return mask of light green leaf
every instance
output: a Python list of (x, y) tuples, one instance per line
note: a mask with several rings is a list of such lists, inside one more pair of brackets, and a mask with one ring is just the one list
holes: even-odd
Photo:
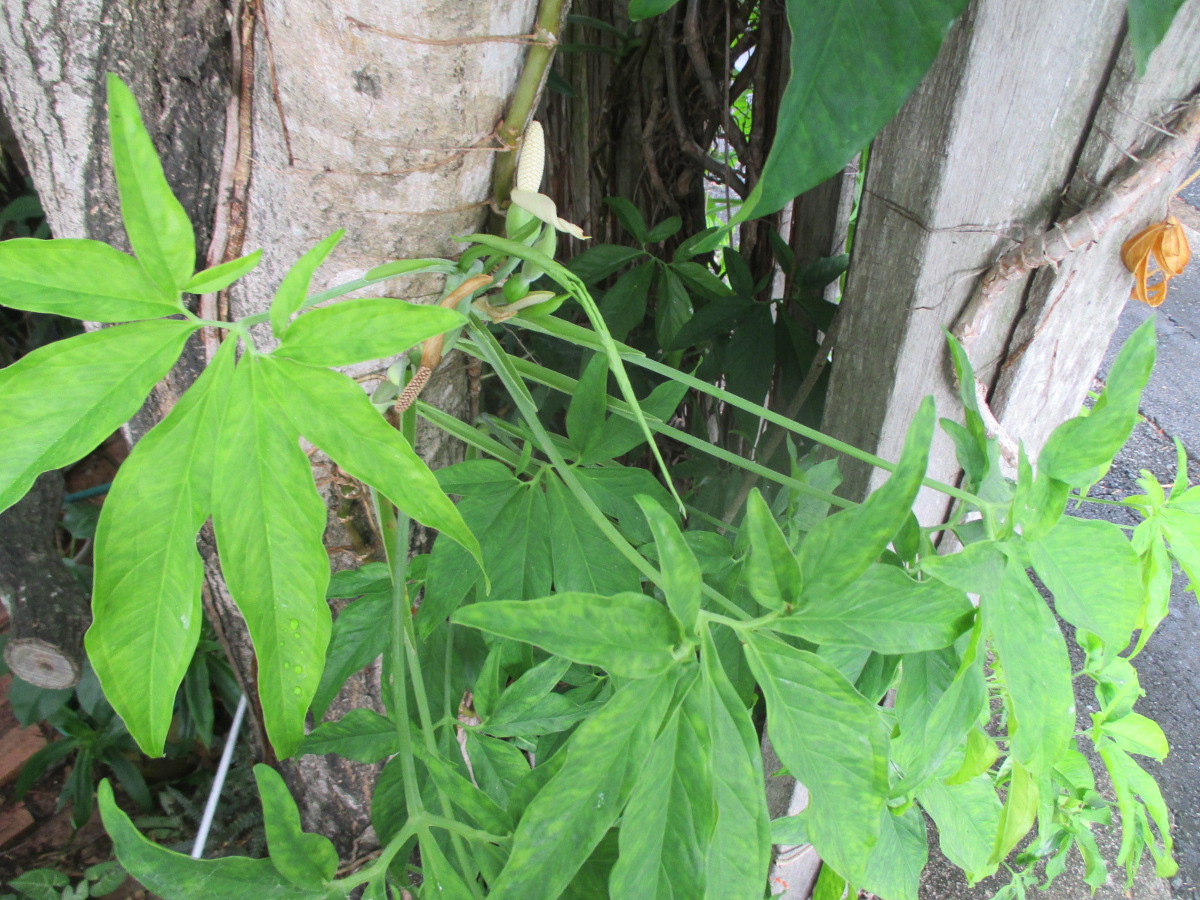
[(391, 588), (388, 580), (385, 589), (368, 593), (343, 608), (334, 620), (321, 679), (313, 699), (311, 707), (315, 720), (320, 720), (349, 677), (367, 666), (384, 652), (390, 639)]
[[(1103, 740), (1096, 746), (1111, 778), (1122, 822), (1122, 840), (1116, 862), (1133, 869), (1142, 855), (1138, 846), (1143, 841), (1155, 857), (1157, 873), (1162, 877), (1171, 877), (1178, 868), (1172, 856), (1173, 842), (1169, 812), (1157, 783), (1137, 762), (1111, 740)], [(1161, 845), (1154, 838), (1147, 823), (1147, 813), (1157, 829)], [(1139, 828), (1130, 823), (1140, 823), (1143, 827)], [(1133, 877), (1134, 871), (1129, 871), (1129, 878)]]
[(567, 435), (580, 456), (585, 456), (587, 450), (602, 437), (607, 404), (608, 361), (603, 353), (595, 353), (585, 366), (570, 400), (565, 420)]
[(424, 840), (421, 844), (421, 849), (424, 879), (420, 893), (421, 900), (475, 900), (476, 896), (448, 860), (435, 840)]
[(142, 266), (161, 289), (175, 297), (192, 277), (196, 260), (195, 234), (184, 209), (169, 187), (153, 143), (143, 124), (134, 96), (115, 74), (107, 75), (108, 115), (114, 169), (117, 179), (123, 221), (130, 243)]
[(601, 468), (578, 468), (576, 474), (584, 489), (605, 515), (616, 519), (619, 529), (637, 544), (653, 541), (653, 533), (649, 528), (643, 512), (634, 498), (640, 495), (649, 496), (670, 513), (674, 508), (669, 496), (651, 472), (645, 469), (620, 466)]
[(156, 320), (108, 328), (42, 346), (0, 372), (0, 447), (5, 448), (0, 461), (0, 511), (8, 508), (27, 492), (39, 473), (71, 464), (89, 452), (137, 412), (151, 388), (168, 372), (193, 328), (187, 321)]
[(1168, 755), (1170, 748), (1166, 737), (1158, 723), (1140, 714), (1132, 713), (1119, 719), (1106, 722), (1100, 726), (1100, 730), (1112, 737), (1127, 752), (1150, 756), (1161, 762)]
[(282, 340), (288, 330), (290, 317), (302, 307), (306, 299), (313, 274), (338, 244), (344, 235), (344, 230), (339, 229), (304, 254), (283, 278), (272, 300), (269, 315), (271, 327), (275, 336)]
[(422, 524), (440, 531), (467, 549), (477, 561), (481, 560), (478, 543), (428, 468), (400, 433), (389, 427), (375, 411), (365, 393), (352, 380), (336, 372), (312, 368), (281, 359), (264, 358), (259, 361), (269, 393), (290, 420), (292, 427), (331, 457), (352, 476), (376, 488), (405, 513)]
[(1034, 776), (1046, 774), (1066, 750), (1075, 725), (1075, 704), (1067, 649), (1056, 620), (1045, 601), (1029, 581), (1020, 563), (1010, 560), (1000, 584), (993, 590), (985, 592), (980, 602), (985, 628), (991, 632), (993, 649), (1000, 658), (1009, 692), (1012, 712), (1009, 723), (1012, 757)]
[(637, 495), (635, 499), (642, 510), (654, 535), (662, 577), (662, 588), (668, 605), (687, 633), (694, 632), (701, 601), (701, 593), (703, 585), (699, 563), (673, 519), (656, 500), (645, 495)]
[(459, 609), (452, 618), (452, 622), (539, 646), (554, 654), (588, 665), (599, 665), (614, 674), (635, 678), (643, 678), (663, 673), (675, 665), (674, 648), (681, 639), (679, 623), (663, 605), (641, 594), (623, 593), (608, 597), (577, 592), (564, 592), (540, 600), (486, 602)]
[(258, 686), (267, 734), (281, 759), (295, 753), (304, 735), (305, 716), (319, 682), (331, 628), (331, 615), (325, 600), (330, 568), (323, 541), (327, 511), (313, 484), (310, 462), (300, 447), (296, 427), (284, 420), (266, 383), (273, 361), (263, 357), (248, 357), (237, 368), (216, 453), (213, 517), (223, 574), (248, 627), (258, 662)]
[(628, 15), (633, 22), (659, 15), (665, 12), (675, 5), (679, 0), (631, 0), (628, 10)]
[(272, 863), (282, 875), (294, 884), (302, 888), (330, 880), (337, 873), (338, 855), (331, 841), (322, 835), (306, 833), (302, 829), (299, 810), (281, 775), (268, 765), (259, 764), (254, 766), (254, 774), (262, 802), (265, 834)]
[[(478, 787), (465, 777), (449, 761), (430, 753), (419, 743), (414, 743), (418, 757), (427, 770), (434, 783), (439, 786), (451, 802), (467, 816), (477, 827), (497, 835), (508, 835), (513, 829), (512, 818), (494, 801)], [(455, 745), (454, 752), (459, 754), (459, 748)], [(459, 757), (459, 766), (463, 762)]]
[(917, 0), (909, 4), (881, 6), (871, 0), (855, 0), (815, 6), (806, 0), (787, 0), (788, 20), (791, 33), (790, 76), (780, 106), (777, 132), (760, 180), (734, 223), (777, 211), (794, 197), (836, 174), (898, 111), (935, 58), (951, 24), (965, 6), (965, 0)]
[(200, 593), (204, 572), (195, 537), (211, 511), (213, 452), (218, 443), (218, 428), (234, 372), (235, 341), (230, 339), (166, 418), (146, 434), (120, 468), (104, 504), (96, 536), (92, 624), (86, 636), (87, 652), (107, 697), (145, 753), (161, 757), (172, 720), (177, 689), (188, 668), (199, 637), (202, 619)]
[(552, 559), (555, 591), (582, 591), (599, 594), (609, 594), (639, 590), (641, 585), (637, 570), (599, 529), (590, 516), (581, 513), (578, 502), (557, 476), (547, 475), (546, 480), (546, 504), (549, 516), (549, 540)]
[(288, 328), (275, 353), (299, 363), (315, 366), (341, 366), (390, 357), (404, 352), (427, 339), (463, 326), (466, 320), (459, 312), (435, 306), (416, 305), (392, 298), (366, 298), (342, 301), (336, 304), (308, 311), (298, 317)]
[(712, 743), (711, 762), (717, 817), (716, 826), (709, 841), (706, 861), (708, 897), (712, 900), (741, 900), (754, 895), (766, 881), (772, 841), (766, 801), (761, 752), (758, 735), (747, 709), (728, 678), (709, 635), (705, 633), (701, 656), (702, 678), (695, 691), (710, 729)]
[(216, 292), (221, 290), (243, 277), (255, 268), (261, 260), (263, 250), (259, 249), (249, 254), (229, 261), (197, 273), (184, 285), (183, 291), (194, 294), (202, 294)]
[(1141, 393), (1149, 379), (1153, 367), (1156, 350), (1155, 322), (1150, 318), (1133, 333), (1123, 346), (1110, 370), (1106, 388), (1088, 416), (1067, 421), (1053, 431), (1039, 456), (1039, 470), (1051, 477), (1074, 487), (1081, 487), (1094, 483), (1106, 472), (1116, 454), (1127, 440), (1137, 420)]
[(659, 735), (642, 766), (622, 819), (619, 835), (620, 853), (611, 874), (610, 889), (612, 900), (672, 900), (676, 897), (706, 898), (706, 857), (717, 816), (712, 785), (711, 733), (705, 718), (705, 704), (693, 698), (698, 688), (694, 684)]
[[(799, 556), (804, 585), (800, 608), (809, 602), (838, 593), (855, 581), (882, 552), (907, 520), (926, 470), (929, 446), (933, 431), (934, 411), (932, 398), (927, 397), (922, 403), (907, 433), (900, 460), (891, 477), (859, 506), (828, 517), (810, 532), (801, 545)], [(859, 880), (843, 872), (852, 881)]]
[(479, 708), (479, 688), (476, 693), (477, 709), (485, 719), (479, 730), (498, 737), (531, 736), (557, 733), (580, 721), (601, 704), (596, 703), (580, 704), (562, 694), (552, 692), (571, 665), (571, 661), (555, 657), (551, 657), (527, 671), (504, 691), (489, 713)]
[(1128, 10), (1129, 41), (1132, 48), (1136, 64), (1137, 76), (1141, 79), (1145, 74), (1148, 62), (1153, 51), (1164, 39), (1177, 12), (1183, 4), (1183, 0), (1130, 0)]
[(91, 240), (65, 239), (48, 240), (21, 238), (0, 242), (0, 303), (17, 309), (66, 316), (88, 321), (110, 323), (154, 318), (183, 312), (176, 293), (162, 289), (150, 278), (138, 261), (106, 244)]
[(508, 861), (489, 894), (490, 900), (553, 900), (558, 897), (624, 808), (667, 709), (676, 678), (666, 677), (629, 683), (618, 690), (602, 709), (579, 727), (564, 750), (565, 762), (547, 784), (538, 792), (520, 819)]
[(936, 580), (914, 581), (900, 568), (883, 564), (872, 564), (856, 581), (836, 595), (816, 595), (798, 612), (771, 623), (775, 630), (798, 635), (818, 644), (842, 644), (865, 647), (887, 655), (938, 649), (949, 645), (971, 626), (975, 610), (963, 592)]
[(779, 610), (794, 608), (799, 599), (803, 582), (799, 564), (768, 506), (757, 489), (753, 489), (747, 499), (745, 522), (750, 542), (750, 551), (745, 573), (746, 582), (752, 596), (757, 602), (770, 609)]
[(1140, 559), (1119, 527), (1106, 521), (1065, 517), (1039, 540), (1029, 545), (1033, 565), (1038, 576), (1054, 595), (1055, 609), (1059, 616), (1077, 628), (1092, 632), (1104, 642), (1109, 655), (1119, 652), (1127, 646), (1139, 619), (1144, 598)]
[(398, 752), (399, 737), (395, 723), (371, 709), (357, 708), (349, 711), (338, 720), (320, 724), (302, 740), (297, 753), (316, 755), (337, 754), (357, 762), (366, 763), (378, 762)]
[(1200, 591), (1200, 516), (1193, 512), (1167, 507), (1158, 517), (1161, 522), (1162, 530), (1169, 544), (1171, 556), (1177, 561), (1187, 577), (1194, 591)]
[(986, 877), (996, 870), (997, 864), (990, 861), (993, 846), (998, 832), (1001, 803), (992, 785), (992, 779), (984, 774), (961, 784), (947, 785), (936, 781), (926, 786), (917, 797), (937, 826), (941, 851), (950, 861), (964, 870), (972, 883)]
[(910, 806), (899, 816), (886, 807), (880, 815), (879, 839), (872, 851), (868, 863), (867, 878), (861, 883), (864, 889), (889, 900), (917, 900), (920, 877), (928, 858), (928, 845), (924, 818), (915, 806)]
[(888, 794), (887, 737), (877, 708), (855, 691), (838, 671), (814, 654), (750, 632), (746, 636), (745, 653), (767, 700), (768, 730), (777, 753), (789, 772), (808, 787), (810, 792), (809, 833), (814, 847), (837, 871), (858, 884), (866, 878), (868, 854), (877, 841), (880, 818)]
[(1000, 812), (998, 828), (989, 863), (998, 863), (1004, 860), (1033, 826), (1037, 813), (1039, 801), (1039, 789), (1037, 779), (1018, 762), (1014, 762), (1004, 804)]
[(229, 857), (213, 860), (196, 860), (154, 844), (140, 834), (126, 815), (116, 804), (110, 783), (105, 779), (100, 784), (98, 791), (99, 804), (105, 827), (113, 841), (115, 853), (124, 868), (148, 889), (157, 895), (175, 900), (211, 900), (218, 897), (224, 900), (330, 900), (337, 895), (319, 887), (302, 887), (292, 883), (282, 876), (270, 860)]
[(995, 542), (981, 541), (967, 544), (960, 552), (926, 556), (921, 559), (921, 570), (944, 583), (963, 592), (979, 594), (998, 583), (1006, 565), (1006, 559), (999, 551)]
[(550, 544), (548, 507), (545, 494), (536, 483), (524, 482), (499, 511), (485, 535), (484, 569), (491, 581), (490, 598), (499, 599), (540, 597), (550, 593), (552, 581), (552, 553)]

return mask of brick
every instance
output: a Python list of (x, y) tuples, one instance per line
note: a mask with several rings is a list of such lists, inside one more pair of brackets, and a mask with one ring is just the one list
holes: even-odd
[(19, 728), (9, 731), (0, 738), (0, 787), (16, 778), (25, 762), (35, 753), (44, 746), (46, 742), (37, 726), (32, 726), (23, 729)]
[(11, 842), (17, 840), (25, 834), (34, 826), (35, 822), (32, 816), (23, 804), (18, 804), (0, 814), (0, 847), (4, 847)]

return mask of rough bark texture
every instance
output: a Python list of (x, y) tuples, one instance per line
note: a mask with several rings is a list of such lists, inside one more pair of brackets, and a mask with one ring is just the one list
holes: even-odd
[[(402, 4), (329, 0), (270, 0), (252, 5), (253, 26), (244, 30), (246, 9), (209, 0), (53, 2), (49, 0), (13, 0), (0, 11), (0, 96), (26, 157), (57, 237), (92, 237), (122, 245), (104, 123), (103, 72), (116, 71), (131, 85), (164, 161), (166, 172), (196, 226), (201, 261), (230, 252), (234, 213), (244, 213), (243, 250), (265, 249), (264, 263), (228, 301), (234, 317), (266, 310), (279, 278), (301, 254), (338, 227), (348, 236), (314, 281), (314, 290), (353, 278), (374, 266), (396, 258), (456, 255), (454, 236), (473, 232), (483, 220), (496, 141), (491, 135), (518, 76), (536, 0), (499, 4), (475, 0), (421, 0)], [(284, 766), (308, 827), (329, 831), (344, 855), (354, 847), (369, 823), (370, 768), (310, 756)], [(253, 656), (244, 626), (221, 580), (210, 533), (199, 540), (207, 561), (206, 607), (225, 639), (243, 684), (253, 685)], [(161, 417), (200, 369), (207, 349), (194, 340), (182, 365), (148, 406), (133, 431), (139, 434)], [(450, 357), (423, 397), (458, 413), (465, 402), (463, 367)], [(378, 705), (378, 671), (353, 678), (328, 715), (336, 717), (350, 707)], [(421, 430), (419, 450), (433, 466), (455, 459), (456, 447), (433, 430)], [(332, 517), (327, 540), (336, 569), (359, 563), (340, 524)], [(435, 297), (438, 282), (409, 280), (371, 293), (415, 299)], [(240, 145), (249, 181), (242, 197), (234, 170)], [(243, 71), (252, 105), (239, 105)]]
[(23, 499), (0, 515), (0, 598), (8, 608), (10, 620), (9, 637), (4, 649), (4, 658), (13, 672), (28, 683), (48, 689), (60, 689), (74, 686), (80, 678), (84, 658), (83, 635), (90, 621), (87, 595), (77, 578), (68, 570), (52, 537), (62, 508), (63, 477), (57, 470), (41, 475)]

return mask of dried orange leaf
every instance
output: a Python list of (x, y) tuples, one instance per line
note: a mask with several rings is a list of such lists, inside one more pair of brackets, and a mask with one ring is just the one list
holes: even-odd
[(1167, 219), (1165, 227), (1155, 251), (1159, 263), (1163, 270), (1171, 277), (1179, 275), (1188, 264), (1191, 257), (1191, 250), (1183, 227), (1178, 218), (1172, 216)]

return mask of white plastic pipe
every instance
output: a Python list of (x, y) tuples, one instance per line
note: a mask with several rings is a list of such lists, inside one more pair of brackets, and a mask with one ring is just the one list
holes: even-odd
[(234, 715), (229, 735), (224, 746), (215, 777), (192, 849), (191, 857), (197, 859), (202, 857), (204, 849), (232, 758), (233, 752), (247, 706), (247, 697), (243, 694), (240, 699)]

